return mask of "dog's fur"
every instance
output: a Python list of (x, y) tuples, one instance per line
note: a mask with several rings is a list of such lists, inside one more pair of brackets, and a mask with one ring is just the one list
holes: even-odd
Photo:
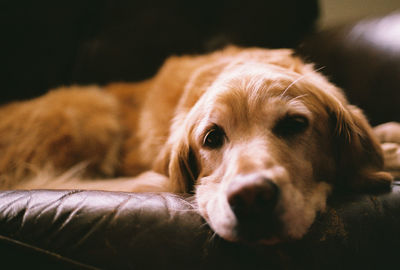
[[(354, 106), (349, 105), (340, 89), (331, 84), (310, 65), (293, 56), (291, 50), (244, 49), (229, 47), (224, 50), (203, 56), (172, 57), (168, 59), (156, 76), (144, 82), (131, 84), (112, 84), (103, 88), (74, 86), (56, 89), (41, 97), (30, 101), (13, 103), (0, 108), (0, 188), (5, 189), (65, 188), (140, 191), (194, 192), (199, 211), (216, 233), (228, 240), (235, 241), (242, 240), (272, 244), (280, 241), (302, 237), (313, 222), (317, 212), (325, 210), (326, 198), (335, 186), (354, 189), (388, 188), (393, 177), (384, 171), (381, 148), (362, 112)], [(266, 217), (252, 217), (253, 221), (242, 226), (228, 197), (248, 189), (253, 192), (252, 185), (264, 180), (258, 179), (265, 179), (276, 188), (276, 201)], [(51, 177), (58, 172), (66, 172), (57, 178)], [(85, 171), (78, 177), (73, 171)]]

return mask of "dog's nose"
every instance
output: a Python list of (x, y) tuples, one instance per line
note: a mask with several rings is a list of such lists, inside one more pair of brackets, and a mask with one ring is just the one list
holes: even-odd
[(271, 179), (258, 175), (248, 175), (246, 176), (239, 176), (234, 179), (228, 188), (227, 195), (228, 202), (231, 208), (239, 222), (246, 220), (252, 220), (261, 218), (272, 215), (276, 206), (280, 192), (278, 187)]

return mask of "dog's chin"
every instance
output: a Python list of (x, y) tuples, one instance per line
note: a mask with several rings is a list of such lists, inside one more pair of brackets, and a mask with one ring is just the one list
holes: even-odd
[[(288, 234), (285, 230), (285, 227), (280, 215), (276, 215), (276, 214), (250, 218), (239, 221), (229, 207), (217, 208), (222, 205), (210, 200), (207, 205), (207, 211), (200, 212), (201, 213), (211, 228), (219, 237), (229, 242), (241, 243), (251, 245), (275, 245), (279, 243), (285, 242), (290, 238)], [(205, 208), (200, 209), (205, 211)]]
[(278, 236), (272, 236), (274, 235), (260, 237), (256, 238), (248, 237), (238, 236), (234, 233), (231, 234), (219, 235), (220, 237), (229, 242), (238, 243), (244, 244), (252, 246), (271, 246), (279, 244), (288, 241), (283, 238), (284, 237)]
[(257, 244), (264, 245), (271, 245), (269, 246), (280, 244), (278, 243), (284, 242), (283, 240), (277, 237), (273, 237), (269, 239), (263, 239), (258, 241)]
[(276, 236), (272, 236), (267, 238), (251, 239), (247, 239), (245, 238), (241, 239), (241, 238), (236, 241), (236, 242), (245, 244), (251, 246), (270, 246), (277, 245), (281, 243), (286, 242), (283, 238)]
[(259, 228), (243, 226), (236, 226), (229, 227), (229, 229), (225, 228), (224, 230), (219, 230), (222, 228), (213, 228), (217, 235), (221, 238), (229, 242), (240, 243), (248, 245), (275, 245), (284, 242), (288, 241), (288, 237), (286, 237), (282, 232), (275, 230), (271, 230), (268, 225), (263, 231)]

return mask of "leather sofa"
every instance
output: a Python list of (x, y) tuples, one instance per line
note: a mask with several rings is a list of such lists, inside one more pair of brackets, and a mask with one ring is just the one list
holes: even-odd
[[(0, 191), (0, 268), (5, 269), (35, 268), (40, 269), (388, 269), (397, 264), (397, 255), (400, 245), (400, 183), (395, 182), (391, 191), (380, 194), (355, 194), (337, 190), (329, 200), (327, 212), (320, 214), (307, 235), (302, 240), (271, 246), (252, 246), (224, 241), (213, 233), (202, 218), (197, 214), (187, 196), (162, 193), (132, 193), (70, 190), (66, 191), (36, 190), (31, 191), (17, 190)], [(301, 29), (295, 29), (296, 34), (292, 40), (277, 44), (267, 40), (253, 40), (245, 35), (233, 35), (221, 30), (208, 44), (231, 39), (244, 45), (285, 46), (298, 47), (298, 53), (324, 67), (324, 72), (346, 90), (351, 100), (363, 108), (375, 124), (391, 120), (399, 121), (400, 69), (400, 43), (390, 44), (394, 49), (388, 50), (384, 38), (380, 42), (369, 42), (374, 28), (389, 17), (362, 21), (327, 31), (310, 33), (318, 12), (315, 8), (311, 15), (305, 12)], [(91, 38), (81, 44), (79, 40), (61, 47), (75, 47), (78, 62), (69, 66), (59, 59), (64, 65), (55, 73), (49, 73), (49, 81), (43, 82), (27, 75), (25, 67), (18, 71), (16, 75), (27, 76), (25, 83), (33, 83), (33, 91), (24, 92), (24, 81), (18, 82), (15, 94), (4, 98), (3, 102), (18, 98), (28, 98), (41, 93), (40, 86), (51, 86), (57, 83), (89, 82), (100, 78), (100, 84), (115, 79), (129, 80), (136, 76), (144, 77), (154, 72), (157, 61), (172, 50), (157, 52), (150, 64), (142, 74), (129, 75), (127, 69), (139, 70), (121, 58), (112, 58), (118, 50), (105, 42), (111, 33), (112, 38), (119, 34), (115, 27), (108, 28), (104, 19), (103, 24), (89, 27), (98, 29), (90, 33)], [(105, 16), (103, 4), (114, 9), (114, 15), (125, 8), (116, 7), (109, 1), (100, 1), (95, 10), (89, 10), (87, 5), (81, 10), (85, 15)], [(119, 59), (122, 63), (116, 70), (108, 71), (103, 67)], [(41, 72), (49, 71), (54, 62), (50, 60), (39, 65)], [(275, 12), (293, 1), (283, 1), (268, 12)], [(296, 24), (297, 19), (284, 23), (287, 32)], [(28, 62), (36, 57), (27, 55), (16, 60)], [(126, 46), (118, 47), (123, 41), (118, 39), (117, 48), (128, 49), (136, 36)], [(130, 9), (126, 8), (127, 12), (121, 15), (126, 23)], [(306, 1), (308, 6), (316, 8), (316, 1)], [(176, 51), (189, 51), (191, 46), (190, 41), (185, 48)], [(391, 25), (400, 26), (400, 21), (393, 20)], [(13, 78), (8, 78), (9, 87), (13, 86)], [(130, 55), (129, 61), (141, 55)], [(123, 1), (115, 1), (116, 5), (123, 5)], [(108, 29), (105, 34), (97, 28)], [(84, 46), (76, 49), (75, 43)], [(196, 47), (199, 52), (207, 49)]]
[(318, 32), (305, 39), (299, 47), (299, 52), (308, 60), (316, 63), (331, 80), (344, 89), (350, 101), (363, 109), (366, 113), (370, 121), (374, 125), (390, 121), (400, 121), (400, 88), (400, 41), (399, 37), (400, 17), (400, 5), (398, 10), (381, 17), (365, 19), (357, 22)]
[(184, 197), (171, 194), (143, 194), (89, 191), (4, 191), (0, 193), (0, 254), (2, 267), (7, 265), (11, 269), (31, 268), (40, 269), (389, 269), (398, 262), (397, 254), (400, 247), (400, 186), (394, 185), (392, 192), (378, 195), (344, 194), (336, 195), (329, 203), (329, 208), (326, 213), (320, 215), (304, 239), (271, 247), (265, 246), (250, 246), (225, 242), (214, 235)]

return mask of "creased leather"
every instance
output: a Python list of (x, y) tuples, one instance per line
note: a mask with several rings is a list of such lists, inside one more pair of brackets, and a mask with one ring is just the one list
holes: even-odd
[[(320, 215), (310, 231), (303, 240), (271, 247), (250, 246), (225, 242), (213, 233), (186, 198), (171, 194), (105, 192), (97, 191), (54, 191), (47, 190), (25, 191), (0, 191), (0, 236), (57, 254), (67, 260), (73, 260), (83, 265), (105, 269), (168, 269), (172, 266), (176, 269), (219, 269), (227, 267), (231, 269), (347, 269), (358, 268), (363, 264), (365, 269), (374, 269), (370, 266), (384, 265), (393, 260), (395, 252), (400, 249), (400, 187), (394, 186), (392, 193), (377, 195), (363, 195), (347, 194), (335, 197), (326, 213)], [(7, 258), (4, 250), (0, 256)], [(5, 244), (0, 241), (0, 246)]]
[[(179, 254), (186, 254), (185, 258), (195, 261), (197, 256), (202, 253), (199, 239), (207, 236), (204, 232), (204, 221), (194, 212), (190, 204), (183, 199), (171, 194), (135, 194), (92, 191), (12, 191), (0, 193), (1, 234), (85, 262), (90, 258), (94, 258), (98, 266), (129, 267), (141, 263), (146, 264), (145, 257), (149, 260), (157, 256), (157, 261), (149, 261), (150, 265), (154, 263), (161, 265), (166, 261), (170, 263), (176, 260), (183, 264), (185, 259), (175, 256)], [(131, 260), (131, 251), (139, 259)], [(156, 249), (151, 248), (157, 245)]]

